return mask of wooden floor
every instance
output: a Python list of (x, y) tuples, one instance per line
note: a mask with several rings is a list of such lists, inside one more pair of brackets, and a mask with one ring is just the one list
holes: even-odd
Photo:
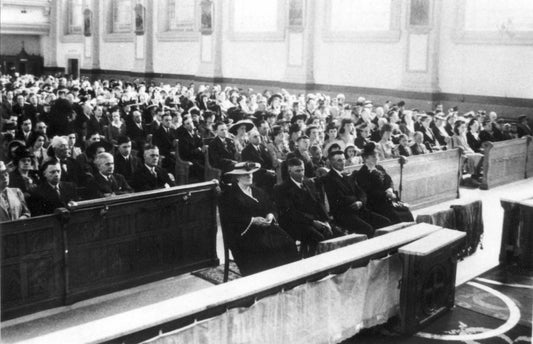
[[(175, 277), (77, 303), (67, 307), (62, 307), (45, 311), (1, 323), (1, 343), (14, 343), (44, 334), (53, 332), (97, 319), (102, 319), (108, 316), (182, 295), (197, 290), (213, 285), (200, 278), (188, 274), (181, 276)], [(484, 191), (477, 189), (461, 189), (461, 202), (471, 200), (482, 199), (485, 229), (483, 240), (483, 249), (477, 251), (474, 255), (459, 262), (457, 272), (457, 285), (463, 284), (486, 271), (497, 265), (501, 236), (501, 230), (503, 218), (503, 211), (498, 200), (503, 197), (533, 197), (533, 178), (525, 180), (499, 187), (492, 190)], [(459, 202), (455, 200), (415, 211), (415, 215), (448, 208), (450, 204)], [(223, 256), (222, 238), (219, 230), (217, 241), (217, 252), (222, 264)]]

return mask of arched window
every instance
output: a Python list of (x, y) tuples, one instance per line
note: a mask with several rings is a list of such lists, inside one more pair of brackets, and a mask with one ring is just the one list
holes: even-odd
[(82, 14), (82, 0), (67, 0), (67, 16), (68, 20), (67, 33), (72, 35), (77, 34), (81, 34), (82, 32), (83, 15)]
[(133, 13), (132, 4), (131, 0), (113, 0), (112, 13), (112, 17), (113, 21), (112, 30), (113, 33), (117, 33), (132, 32), (132, 21)]
[(195, 0), (169, 0), (168, 5), (168, 31), (183, 32), (190, 32), (194, 31), (195, 5)]

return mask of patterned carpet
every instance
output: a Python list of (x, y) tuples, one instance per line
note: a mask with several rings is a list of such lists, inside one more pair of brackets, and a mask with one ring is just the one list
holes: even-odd
[(444, 343), (489, 344), (510, 343), (514, 344), (531, 343), (532, 338), (533, 280), (533, 271), (522, 270), (515, 266), (499, 266), (456, 288), (456, 306), (451, 310), (445, 313), (414, 336), (406, 337), (400, 335), (393, 330), (396, 328), (393, 319), (389, 324), (364, 331), (345, 341), (341, 344), (363, 343), (367, 344), (412, 343), (416, 344), (425, 343)]
[[(216, 267), (208, 268), (193, 272), (192, 274), (205, 280), (216, 285), (223, 283), (224, 271), (224, 263)], [(241, 276), (240, 272), (236, 264), (232, 261), (229, 268), (228, 281), (231, 281), (240, 278)]]

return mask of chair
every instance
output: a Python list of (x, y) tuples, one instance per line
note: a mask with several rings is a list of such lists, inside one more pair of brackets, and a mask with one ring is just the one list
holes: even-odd
[(175, 149), (175, 169), (176, 185), (184, 185), (189, 183), (189, 170), (192, 163), (188, 161), (182, 160), (179, 153), (179, 141), (180, 140), (176, 139), (172, 142)]

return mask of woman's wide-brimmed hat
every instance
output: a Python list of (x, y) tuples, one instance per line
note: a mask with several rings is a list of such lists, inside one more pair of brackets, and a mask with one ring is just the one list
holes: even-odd
[(262, 167), (259, 163), (251, 162), (241, 162), (236, 164), (235, 163), (234, 169), (231, 171), (225, 173), (225, 174), (236, 175), (242, 175), (251, 174), (257, 171)]
[(246, 119), (244, 120), (240, 120), (235, 123), (229, 128), (229, 132), (235, 135), (236, 135), (239, 127), (243, 125), (247, 126), (246, 127), (246, 132), (250, 131), (253, 127), (254, 129), (254, 123), (250, 120)]

